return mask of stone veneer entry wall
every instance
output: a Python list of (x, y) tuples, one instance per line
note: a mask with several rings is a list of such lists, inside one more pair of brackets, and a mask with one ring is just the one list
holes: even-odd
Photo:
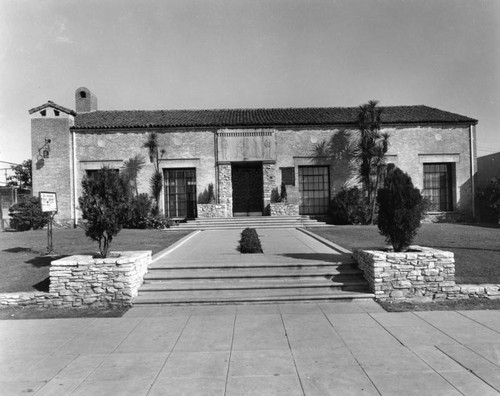
[(288, 203), (271, 203), (269, 208), (270, 214), (270, 216), (298, 216), (299, 214), (299, 208), (298, 204)]
[(89, 306), (94, 307), (117, 306), (132, 306), (132, 298), (136, 296), (141, 285), (151, 259), (151, 251), (126, 251), (122, 252), (116, 252), (120, 257), (103, 259), (95, 259), (88, 255), (76, 255), (53, 261), (50, 268), (50, 288), (49, 293), (38, 292), (30, 293), (5, 293), (0, 295), (0, 305), (14, 305), (48, 307), (76, 307)]
[(471, 285), (456, 285), (455, 280), (455, 266), (454, 254), (451, 252), (417, 246), (411, 246), (411, 252), (400, 253), (371, 250), (355, 250), (353, 255), (370, 286), (371, 291), (375, 294), (376, 298), (383, 300), (415, 300), (456, 299), (473, 297), (500, 298), (500, 285), (493, 284)]
[(197, 204), (197, 212), (198, 218), (224, 218), (228, 217), (228, 212), (226, 204)]

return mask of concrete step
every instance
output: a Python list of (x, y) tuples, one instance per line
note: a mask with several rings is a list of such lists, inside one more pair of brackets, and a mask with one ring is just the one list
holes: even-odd
[(256, 303), (291, 302), (291, 301), (302, 302), (337, 300), (349, 301), (357, 299), (372, 299), (376, 296), (372, 293), (341, 291), (324, 293), (324, 294), (315, 291), (311, 293), (300, 293), (270, 296), (264, 295), (245, 295), (240, 292), (230, 294), (228, 293), (224, 296), (218, 295), (206, 296), (189, 296), (185, 297), (173, 296), (159, 296), (158, 293), (150, 293), (146, 295), (140, 295), (134, 299), (134, 305), (179, 305), (202, 304)]
[(230, 222), (243, 222), (262, 221), (266, 221), (270, 222), (275, 221), (279, 221), (294, 220), (292, 221), (301, 220), (306, 220), (317, 221), (314, 219), (312, 219), (308, 216), (236, 216), (238, 217), (216, 218), (198, 218), (187, 221), (200, 223), (209, 222), (219, 222), (223, 223)]
[[(319, 269), (331, 271), (337, 271), (341, 272), (349, 270), (359, 270), (356, 263), (352, 261), (337, 261), (333, 262), (319, 261), (314, 260), (290, 263), (291, 262), (273, 262), (247, 261), (235, 260), (228, 258), (226, 262), (221, 260), (216, 263), (210, 263), (204, 264), (197, 261), (170, 262), (168, 266), (158, 266), (154, 263), (147, 269), (150, 271), (155, 271), (190, 270), (220, 270), (235, 269), (242, 270), (247, 269), (251, 270), (260, 269)], [(254, 254), (248, 256), (254, 256)]]
[(277, 290), (294, 289), (316, 289), (320, 288), (330, 290), (366, 290), (367, 286), (366, 282), (362, 279), (346, 281), (333, 281), (324, 278), (319, 280), (275, 279), (236, 279), (217, 280), (210, 282), (206, 282), (203, 280), (191, 280), (159, 282), (144, 284), (140, 291), (141, 293), (154, 292), (175, 292), (173, 291), (186, 292), (221, 291), (231, 290), (254, 291), (260, 290), (265, 291), (267, 295), (274, 293)]
[(300, 269), (283, 267), (285, 268), (269, 269), (241, 268), (237, 270), (231, 269), (189, 269), (167, 270), (152, 270), (145, 276), (144, 281), (146, 283), (177, 280), (196, 280), (210, 281), (224, 279), (258, 279), (262, 280), (269, 279), (309, 279), (313, 278), (320, 279), (333, 279), (339, 281), (346, 281), (358, 277), (362, 279), (362, 271), (355, 269), (350, 269), (339, 271), (335, 269), (330, 270), (320, 269)]
[(237, 229), (250, 227), (253, 228), (291, 228), (314, 227), (327, 225), (325, 223), (312, 219), (307, 216), (280, 216), (276, 217), (264, 216), (253, 216), (251, 217), (215, 218), (208, 218), (189, 220), (185, 223), (180, 223), (176, 226), (172, 227), (172, 229), (192, 230), (227, 229)]

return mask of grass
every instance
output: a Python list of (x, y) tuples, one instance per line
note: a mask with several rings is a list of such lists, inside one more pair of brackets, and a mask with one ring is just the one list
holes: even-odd
[(423, 311), (435, 311), (458, 310), (500, 310), (500, 299), (491, 300), (484, 298), (472, 298), (470, 299), (451, 300), (435, 301), (426, 303), (418, 302), (400, 302), (376, 301), (388, 312), (400, 312)]
[[(500, 226), (496, 225), (468, 224), (423, 224), (419, 230), (413, 244), (454, 252), (455, 258), (456, 282), (461, 284), (500, 283)], [(360, 249), (381, 249), (387, 246), (376, 226), (359, 226), (349, 225), (310, 229), (315, 233), (349, 250)]]
[[(98, 244), (85, 236), (82, 228), (74, 229), (54, 229), (53, 236), (54, 256), (45, 256), (47, 248), (47, 230), (42, 230), (19, 232), (4, 232), (0, 233), (0, 286), (0, 292), (15, 292), (48, 291), (48, 280), (50, 264), (52, 260), (76, 254), (95, 254), (98, 250)], [(178, 231), (139, 230), (124, 229), (114, 239), (111, 246), (111, 251), (128, 250), (152, 250), (153, 255), (169, 246), (190, 232)]]
[(0, 309), (0, 319), (40, 319), (69, 318), (90, 318), (113, 317), (120, 317), (128, 311), (129, 307), (117, 308), (61, 308), (53, 309), (30, 307), (6, 307)]

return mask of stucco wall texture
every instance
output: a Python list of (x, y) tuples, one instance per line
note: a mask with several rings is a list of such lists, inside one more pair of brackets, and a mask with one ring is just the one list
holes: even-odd
[[(459, 206), (466, 206), (470, 204), (470, 165), (468, 128), (417, 127), (413, 128), (386, 128), (382, 131), (390, 133), (390, 142), (388, 160), (394, 163), (410, 175), (416, 187), (423, 189), (423, 163), (434, 162), (453, 162), (456, 179), (455, 196)], [(140, 192), (147, 192), (149, 187), (148, 182), (153, 169), (148, 157), (147, 149), (142, 147), (147, 137), (147, 133), (140, 131), (128, 131), (124, 132), (76, 133), (76, 148), (78, 172), (77, 191), (80, 192), (81, 179), (85, 173), (85, 169), (98, 169), (104, 164), (118, 168), (122, 166), (124, 161), (139, 153), (148, 161), (138, 177)], [(197, 192), (203, 191), (211, 183), (215, 183), (215, 144), (214, 131), (180, 131), (158, 130), (159, 146), (166, 151), (161, 164), (162, 168), (197, 167)], [(341, 132), (341, 130), (288, 129), (275, 131), (277, 152), (275, 170), (276, 184), (280, 185), (281, 179), (280, 167), (302, 166), (324, 164), (330, 166), (331, 194), (338, 192), (350, 175), (347, 162), (343, 157), (328, 163), (326, 159), (313, 160), (311, 156), (315, 145)], [(296, 183), (298, 183), (298, 172), (296, 171)]]
[[(63, 115), (58, 118), (34, 118), (31, 120), (32, 128), (32, 143), (33, 185), (33, 195), (37, 196), (40, 191), (57, 192), (58, 210), (57, 219), (71, 219), (73, 201), (72, 190), (72, 173), (73, 169), (71, 147), (71, 135), (69, 129), (73, 124), (73, 118)], [(44, 146), (46, 139), (50, 139), (50, 152), (48, 158), (41, 158), (39, 149)]]
[[(82, 180), (86, 170), (99, 169), (104, 165), (117, 169), (121, 168), (124, 162), (138, 154), (143, 156), (146, 162), (138, 178), (139, 192), (149, 193), (149, 180), (154, 168), (149, 159), (147, 149), (143, 147), (149, 132), (155, 131), (159, 137), (159, 147), (165, 150), (161, 163), (161, 168), (196, 168), (197, 195), (204, 191), (210, 183), (214, 184), (216, 195), (220, 189), (216, 188), (229, 162), (217, 163), (217, 133), (223, 129), (204, 129), (146, 128), (115, 130), (70, 130), (74, 120), (69, 114), (56, 118), (32, 117), (32, 140), (34, 193), (41, 191), (54, 191), (58, 193), (59, 211), (57, 220), (71, 219), (73, 215), (73, 163), (76, 163), (76, 197), (80, 197)], [(453, 192), (454, 209), (470, 211), (472, 198), (471, 183), (470, 131), (468, 127), (440, 126), (422, 127), (395, 127), (382, 129), (390, 134), (390, 144), (387, 159), (409, 174), (415, 186), (422, 190), (424, 181), (423, 163), (451, 162), (454, 179)], [(341, 136), (350, 133), (349, 129), (342, 128), (306, 127), (289, 128), (268, 128), (276, 146), (276, 157), (265, 161), (266, 172), (273, 171), (275, 187), (281, 184), (281, 167), (295, 167), (295, 189), (299, 184), (299, 166), (324, 165), (330, 167), (330, 198), (339, 191), (350, 177), (351, 173), (347, 159), (343, 153)], [(339, 139), (338, 155), (332, 160), (324, 158), (312, 158), (314, 147), (321, 142), (330, 140), (333, 136)], [(41, 162), (37, 152), (46, 139), (51, 139), (50, 157)], [(263, 196), (268, 200), (271, 186), (267, 186)], [(74, 137), (74, 152), (76, 156), (73, 160), (72, 134)], [(224, 204), (229, 202), (228, 197), (221, 197)], [(162, 197), (161, 208), (165, 205)], [(255, 129), (244, 128), (250, 132)], [(259, 131), (267, 130), (259, 127)]]

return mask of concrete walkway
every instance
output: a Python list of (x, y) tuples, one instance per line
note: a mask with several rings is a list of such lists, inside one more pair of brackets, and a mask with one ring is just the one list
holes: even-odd
[(29, 393), (43, 395), (287, 395), (498, 395), (500, 390), (500, 311), (484, 311), (400, 313), (385, 313), (373, 300), (347, 303), (330, 303), (164, 307), (131, 308), (122, 318), (29, 320), (0, 321), (0, 395), (17, 395)]
[(181, 263), (185, 266), (215, 263), (237, 265), (243, 266), (247, 263), (286, 263), (290, 264), (304, 262), (342, 262), (352, 261), (350, 256), (333, 249), (294, 228), (285, 229), (256, 229), (265, 254), (241, 254), (237, 249), (241, 235), (242, 229), (207, 231), (199, 232), (191, 237), (184, 243), (153, 263), (155, 267), (168, 267)]

